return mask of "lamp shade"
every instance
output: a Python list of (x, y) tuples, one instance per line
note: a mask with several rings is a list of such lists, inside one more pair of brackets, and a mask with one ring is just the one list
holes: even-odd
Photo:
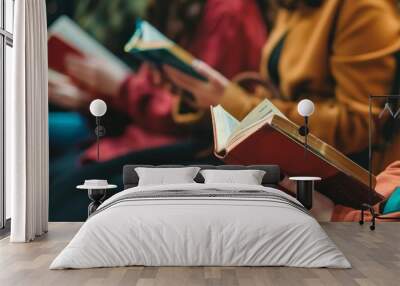
[(302, 99), (298, 104), (297, 109), (299, 114), (304, 117), (308, 117), (312, 115), (313, 114), (315, 109), (314, 104), (311, 100), (307, 99)]
[(107, 110), (107, 106), (105, 102), (103, 100), (99, 99), (96, 99), (92, 101), (89, 108), (92, 115), (96, 117), (100, 117), (104, 115), (105, 114)]

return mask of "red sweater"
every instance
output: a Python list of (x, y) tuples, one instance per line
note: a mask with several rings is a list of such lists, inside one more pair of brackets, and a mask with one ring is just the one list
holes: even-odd
[[(262, 49), (266, 40), (266, 27), (255, 0), (208, 0), (204, 9), (203, 16), (191, 42), (183, 46), (196, 57), (202, 60), (229, 78), (243, 71), (258, 71)], [(102, 138), (101, 143), (101, 161), (106, 161), (133, 151), (138, 151), (147, 148), (152, 148), (176, 142), (183, 137), (177, 133), (178, 128), (174, 123), (171, 115), (173, 96), (167, 89), (157, 86), (154, 82), (153, 75), (147, 65), (142, 65), (138, 72), (129, 76), (124, 82), (121, 88), (120, 96), (110, 102), (110, 98), (105, 99), (108, 104), (130, 116), (132, 123), (126, 127), (124, 132), (121, 136), (114, 138)], [(96, 160), (96, 145), (92, 145), (85, 153), (82, 160), (87, 161)]]

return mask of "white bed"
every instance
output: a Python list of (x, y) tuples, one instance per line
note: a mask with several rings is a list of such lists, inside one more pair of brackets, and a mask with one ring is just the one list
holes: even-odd
[(350, 268), (350, 264), (343, 254), (330, 239), (315, 219), (292, 197), (279, 190), (264, 186), (229, 184), (206, 184), (192, 183), (157, 186), (141, 186), (130, 188), (112, 197), (103, 203), (95, 214), (88, 219), (68, 245), (51, 264), (50, 269), (108, 267), (135, 265), (158, 266), (276, 266)]

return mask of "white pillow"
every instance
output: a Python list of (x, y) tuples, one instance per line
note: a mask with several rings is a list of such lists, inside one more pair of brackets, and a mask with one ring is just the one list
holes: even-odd
[(228, 183), (241, 184), (258, 185), (262, 185), (262, 180), (266, 172), (261, 170), (223, 170), (207, 169), (200, 172), (204, 178), (206, 183)]
[(171, 168), (167, 167), (163, 168), (156, 168), (136, 167), (135, 170), (139, 176), (139, 180), (138, 185), (140, 186), (157, 185), (174, 184), (195, 183), (194, 179), (198, 173), (200, 169), (199, 167), (185, 167)]

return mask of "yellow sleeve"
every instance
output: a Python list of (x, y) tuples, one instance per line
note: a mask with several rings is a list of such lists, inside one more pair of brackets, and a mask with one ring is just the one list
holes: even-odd
[[(400, 26), (399, 19), (396, 13), (395, 1), (386, 0), (380, 1), (366, 1), (347, 1), (343, 6), (338, 21), (333, 47), (333, 54), (330, 58), (331, 73), (335, 84), (334, 97), (329, 99), (321, 95), (304, 95), (315, 101), (316, 112), (310, 117), (310, 124), (311, 132), (329, 144), (348, 154), (364, 150), (368, 145), (368, 133), (369, 95), (386, 95), (391, 93), (394, 83), (396, 64), (394, 53), (400, 51)], [(303, 120), (297, 113), (297, 102), (285, 102), (281, 100), (272, 100), (280, 110), (292, 120), (301, 124)]]
[(225, 89), (220, 102), (221, 106), (226, 110), (232, 115), (239, 120), (241, 120), (256, 106), (257, 106), (265, 95), (256, 94), (252, 94), (247, 92), (235, 83), (231, 82)]
[(199, 123), (203, 118), (206, 113), (204, 110), (197, 109), (188, 107), (186, 103), (184, 101), (182, 96), (177, 96), (173, 102), (172, 109), (172, 117), (175, 123), (185, 125), (190, 125)]
[[(219, 104), (226, 110), (239, 120), (243, 119), (262, 99), (265, 95), (260, 95), (259, 93), (253, 94), (247, 92), (234, 82), (230, 82), (225, 89), (221, 97)], [(180, 95), (176, 100), (173, 105), (172, 112), (173, 118), (176, 123), (183, 124), (194, 124), (199, 122), (208, 113), (204, 111), (197, 109), (193, 109), (189, 112), (181, 112), (185, 109), (185, 103)]]

